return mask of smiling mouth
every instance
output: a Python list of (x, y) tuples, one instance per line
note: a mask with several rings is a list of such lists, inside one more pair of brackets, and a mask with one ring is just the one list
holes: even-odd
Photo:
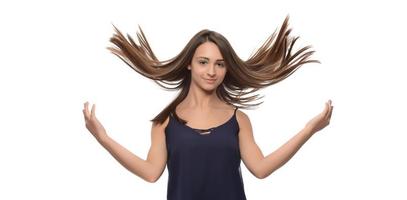
[(210, 83), (213, 83), (217, 80), (215, 79), (205, 79), (206, 81)]

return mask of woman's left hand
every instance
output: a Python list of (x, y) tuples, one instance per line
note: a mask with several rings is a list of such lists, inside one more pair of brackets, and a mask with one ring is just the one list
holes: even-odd
[(317, 132), (329, 125), (330, 120), (332, 113), (333, 108), (331, 100), (327, 100), (329, 101), (325, 103), (325, 107), (323, 111), (312, 119), (306, 124), (306, 128), (309, 129), (312, 133), (312, 134)]

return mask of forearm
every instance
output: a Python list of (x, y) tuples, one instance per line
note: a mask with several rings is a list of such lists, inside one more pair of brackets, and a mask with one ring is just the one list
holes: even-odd
[(268, 155), (262, 160), (261, 160), (259, 169), (260, 171), (261, 177), (265, 178), (266, 177), (268, 176), (273, 172), (282, 166), (294, 156), (295, 154), (300, 148), (313, 134), (311, 130), (309, 128), (305, 127), (288, 141), (283, 145), (273, 152)]
[(100, 144), (123, 166), (128, 170), (134, 174), (138, 176), (148, 182), (152, 182), (153, 172), (153, 168), (151, 164), (145, 160), (139, 157), (128, 150), (124, 147), (108, 136), (106, 135), (105, 137), (98, 139), (97, 139)]

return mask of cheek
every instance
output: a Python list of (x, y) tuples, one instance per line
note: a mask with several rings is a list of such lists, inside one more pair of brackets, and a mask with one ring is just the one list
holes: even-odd
[(219, 74), (219, 75), (220, 80), (218, 81), (223, 82), (224, 81), (227, 71), (225, 70), (223, 71)]
[(199, 76), (206, 73), (205, 69), (201, 68), (197, 67), (199, 68), (195, 68), (193, 73)]
[(225, 70), (224, 68), (221, 72), (221, 75), (224, 77), (226, 75), (227, 71), (226, 67)]
[(205, 76), (205, 73), (207, 73), (203, 70), (195, 69), (191, 71), (191, 76), (195, 78), (194, 79), (198, 80), (202, 78), (201, 77)]

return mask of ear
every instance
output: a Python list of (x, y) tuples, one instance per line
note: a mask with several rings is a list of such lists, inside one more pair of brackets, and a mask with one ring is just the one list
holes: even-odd
[(187, 68), (189, 70), (191, 70), (191, 66), (189, 64)]

